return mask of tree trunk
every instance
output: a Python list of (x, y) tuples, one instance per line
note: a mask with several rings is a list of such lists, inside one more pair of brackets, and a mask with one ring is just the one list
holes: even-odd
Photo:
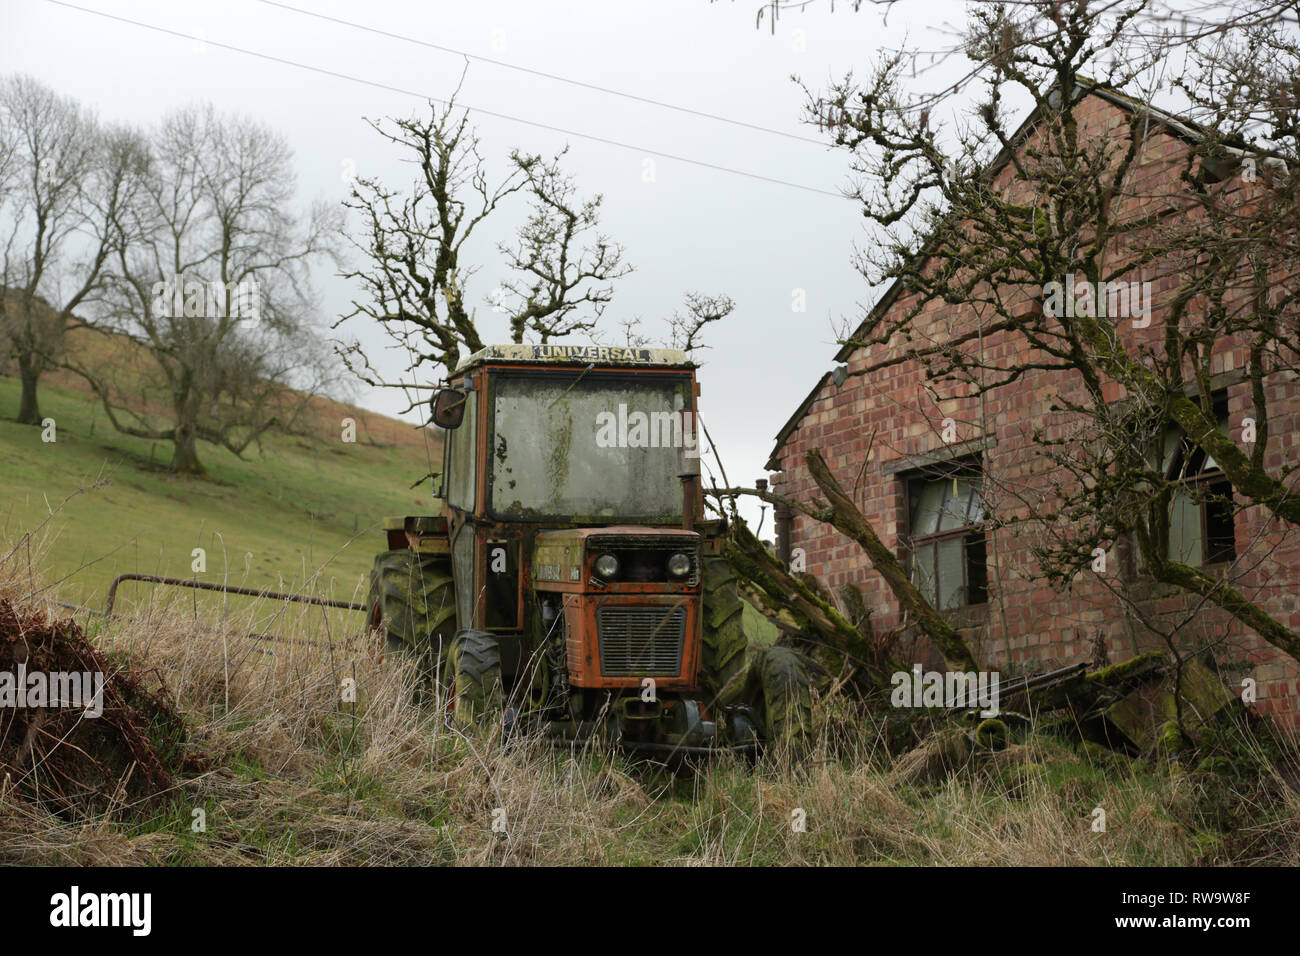
[(207, 474), (198, 457), (197, 450), (197, 441), (193, 424), (183, 423), (177, 426), (173, 434), (173, 456), (169, 468), (173, 473), (202, 477)]
[(17, 419), (18, 424), (35, 425), (39, 426), (42, 421), (38, 403), (37, 388), (40, 372), (39, 368), (34, 363), (27, 361), (20, 357), (18, 362), (21, 385), (20, 407)]

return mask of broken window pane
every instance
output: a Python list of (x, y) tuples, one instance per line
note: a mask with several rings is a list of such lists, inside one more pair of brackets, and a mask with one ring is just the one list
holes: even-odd
[(958, 478), (944, 482), (943, 503), (938, 531), (957, 530), (970, 524), (974, 491), (974, 484), (967, 479)]
[[(1200, 470), (1201, 472), (1218, 471), (1219, 467), (1213, 458), (1207, 452)], [(1226, 411), (1219, 415), (1218, 421), (1220, 430), (1225, 436), (1230, 435), (1229, 425)]]
[(984, 521), (984, 508), (981, 493), (981, 484), (978, 479), (970, 482), (969, 487), (967, 513), (967, 525), (973, 525)]
[(944, 488), (941, 482), (930, 482), (925, 484), (917, 483), (916, 492), (913, 498), (913, 510), (911, 526), (913, 536), (933, 534), (937, 529), (940, 512), (944, 503)]
[(1170, 478), (1176, 478), (1180, 468), (1175, 469), (1175, 460), (1181, 451), (1182, 433), (1178, 427), (1170, 426), (1165, 431), (1162, 437), (1159, 471)]
[[(1211, 485), (1194, 479), (1201, 475), (1218, 473), (1220, 469), (1212, 457), (1188, 439), (1179, 427), (1170, 424), (1162, 438), (1161, 470), (1169, 481), (1178, 483), (1170, 507), (1169, 558), (1193, 566), (1230, 561), (1236, 557), (1230, 484), (1221, 479)], [(1226, 393), (1215, 396), (1214, 407), (1220, 430), (1229, 435)]]
[(912, 563), (912, 578), (913, 582), (931, 604), (937, 604), (934, 578), (934, 571), (935, 549), (933, 544), (921, 544), (913, 548)]
[(964, 598), (965, 585), (964, 576), (964, 539), (959, 537), (950, 537), (937, 541), (937, 592), (938, 596), (937, 607), (944, 609), (955, 608), (967, 603)]
[(1207, 563), (1222, 563), (1234, 561), (1236, 557), (1234, 519), (1230, 485), (1226, 482), (1218, 482), (1207, 489), (1209, 497), (1204, 504), (1205, 514), (1205, 554)]
[(966, 604), (979, 604), (986, 603), (988, 598), (987, 586), (986, 535), (981, 531), (967, 536), (965, 540), (966, 548), (966, 569), (967, 581)]
[(1169, 537), (1169, 559), (1194, 566), (1202, 565), (1203, 549), (1201, 515), (1201, 508), (1192, 498), (1188, 489), (1184, 487), (1177, 490), (1171, 503)]

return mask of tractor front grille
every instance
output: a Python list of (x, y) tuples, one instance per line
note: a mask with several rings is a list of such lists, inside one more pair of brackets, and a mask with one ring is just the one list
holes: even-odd
[(687, 610), (682, 606), (655, 606), (637, 605), (598, 608), (597, 619), (601, 674), (605, 677), (626, 677), (649, 676), (675, 677), (680, 676)]

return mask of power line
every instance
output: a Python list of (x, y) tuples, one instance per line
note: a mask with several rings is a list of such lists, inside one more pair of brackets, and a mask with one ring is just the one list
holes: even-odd
[(825, 147), (826, 143), (822, 140), (772, 128), (623, 91), (467, 52), (451, 47), (412, 37), (405, 36), (363, 24), (296, 7), (273, 0), (258, 0), (258, 2), (287, 11), (373, 34), (460, 56), (467, 59), (544, 78), (658, 107), (747, 129)]
[[(62, 0), (45, 0), (52, 4), (133, 26), (327, 76), (450, 106), (451, 102), (442, 98), (364, 78), (220, 42), (66, 2)], [(751, 179), (842, 199), (847, 198), (841, 193), (779, 179), (608, 138), (555, 126), (499, 112), (458, 104), (468, 111), (603, 144)]]

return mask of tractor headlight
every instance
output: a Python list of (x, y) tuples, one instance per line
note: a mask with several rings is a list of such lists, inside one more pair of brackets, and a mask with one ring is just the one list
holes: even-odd
[(611, 581), (618, 575), (619, 569), (619, 563), (617, 558), (612, 554), (603, 554), (596, 558), (593, 567), (596, 575), (607, 581)]
[(668, 558), (667, 565), (667, 569), (669, 576), (680, 579), (688, 577), (691, 570), (691, 560), (688, 554), (679, 552), (673, 554)]

